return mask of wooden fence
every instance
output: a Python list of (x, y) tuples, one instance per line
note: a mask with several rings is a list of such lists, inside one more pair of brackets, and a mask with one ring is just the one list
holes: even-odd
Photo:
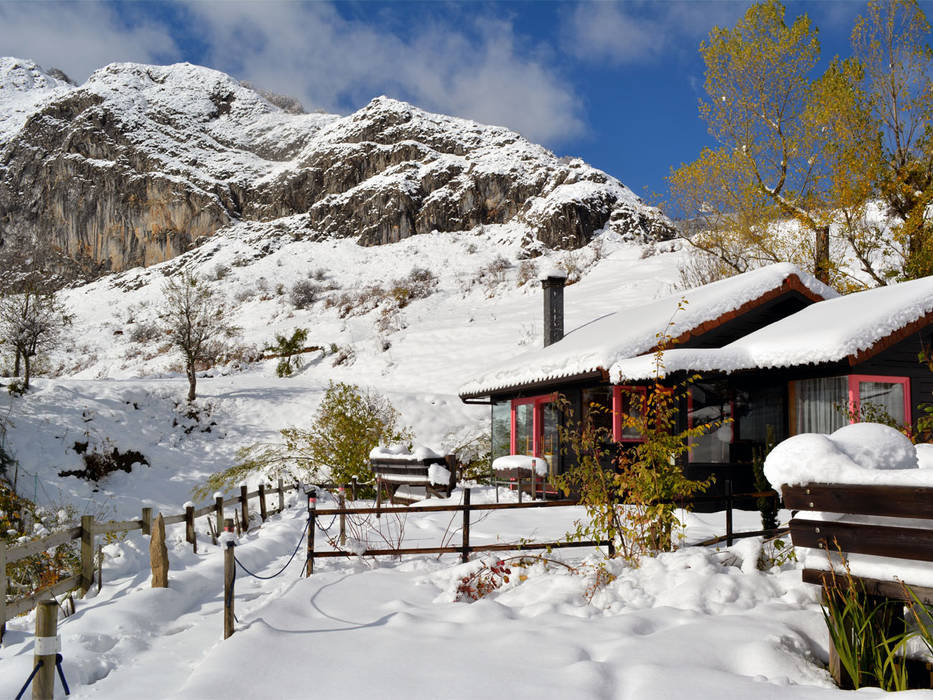
[[(96, 579), (99, 590), (101, 583), (101, 566), (95, 567), (96, 538), (110, 534), (140, 531), (145, 535), (150, 535), (153, 519), (152, 508), (143, 508), (140, 519), (120, 521), (97, 522), (92, 516), (83, 516), (79, 526), (22, 544), (10, 546), (0, 543), (0, 642), (8, 620), (33, 608), (38, 601), (76, 589), (84, 596)], [(515, 544), (474, 545), (470, 543), (470, 516), (472, 512), (550, 507), (565, 507), (579, 504), (573, 500), (535, 501), (520, 503), (471, 504), (469, 487), (464, 492), (464, 502), (458, 505), (409, 507), (343, 508), (309, 511), (313, 517), (340, 516), (342, 526), (346, 515), (442, 512), (463, 512), (462, 543), (458, 546), (375, 549), (362, 552), (367, 556), (395, 556), (413, 554), (459, 553), (465, 561), (471, 552), (552, 549), (570, 547), (605, 546), (612, 552), (612, 543), (605, 541), (581, 541), (523, 542)], [(217, 496), (214, 502), (201, 507), (187, 506), (183, 513), (163, 515), (165, 525), (185, 523), (185, 539), (197, 553), (195, 520), (205, 516), (212, 516), (207, 522), (214, 542), (224, 527), (225, 508), (239, 506), (234, 512), (237, 528), (247, 529), (249, 521), (248, 502), (257, 498), (261, 522), (284, 509), (284, 493), (299, 490), (300, 484), (285, 485), (281, 479), (274, 488), (261, 484), (251, 492), (243, 485), (238, 495), (231, 498)], [(80, 540), (80, 566), (79, 573), (17, 599), (8, 600), (7, 565), (76, 540)], [(774, 492), (734, 494), (728, 489), (725, 529), (727, 534), (697, 544), (706, 545), (724, 541), (731, 545), (736, 538), (774, 534), (785, 530), (735, 533), (733, 529), (732, 510), (737, 499), (776, 496)], [(309, 532), (307, 571), (312, 572), (314, 558), (344, 557), (351, 555), (343, 551), (314, 551), (313, 542), (315, 527), (310, 527)], [(721, 496), (699, 496), (673, 504), (681, 507), (695, 503), (722, 500)], [(355, 481), (349, 486), (355, 501), (357, 486)], [(270, 496), (276, 500), (272, 508), (268, 503)]]
[[(580, 506), (577, 500), (536, 501), (513, 503), (471, 504), (471, 488), (465, 488), (463, 492), (463, 503), (456, 505), (423, 506), (416, 508), (404, 507), (385, 507), (380, 504), (372, 508), (361, 508), (309, 509), (309, 516), (312, 522), (309, 528), (307, 572), (312, 572), (314, 559), (354, 556), (395, 556), (417, 554), (460, 553), (462, 561), (466, 562), (471, 552), (546, 550), (570, 547), (607, 547), (610, 555), (614, 555), (614, 543), (605, 540), (532, 542), (504, 543), (477, 546), (470, 543), (470, 516), (472, 512), (485, 511)], [(343, 518), (347, 515), (375, 514), (378, 518), (384, 514), (400, 513), (411, 514), (433, 512), (462, 512), (462, 541), (459, 546), (371, 549), (352, 553), (338, 549), (331, 551), (315, 551), (314, 534), (317, 518), (330, 516), (341, 518), (340, 539), (345, 537)], [(695, 546), (705, 546), (725, 541), (731, 546), (734, 540), (747, 537), (776, 535), (787, 532), (788, 528), (735, 532), (733, 528), (733, 511), (736, 500), (759, 498), (781, 498), (775, 491), (733, 494), (731, 488), (726, 488), (725, 534), (696, 544)], [(723, 496), (695, 496), (681, 501), (668, 503), (682, 508), (696, 503), (722, 501)]]
[[(3, 638), (7, 621), (34, 608), (38, 601), (76, 589), (84, 596), (94, 582), (96, 567), (98, 590), (101, 584), (101, 566), (95, 567), (96, 538), (115, 533), (124, 533), (139, 530), (145, 535), (150, 535), (153, 518), (152, 508), (143, 508), (139, 520), (97, 522), (92, 515), (82, 516), (80, 526), (71, 528), (21, 544), (11, 546), (0, 543), (0, 642)], [(248, 505), (249, 499), (258, 499), (260, 521), (265, 521), (270, 515), (284, 510), (284, 493), (299, 489), (298, 483), (285, 486), (281, 478), (275, 487), (268, 488), (263, 484), (250, 493), (243, 485), (238, 496), (226, 499), (218, 495), (212, 503), (201, 507), (187, 506), (183, 513), (163, 516), (166, 525), (184, 523), (186, 540), (197, 551), (195, 519), (205, 516), (213, 516), (208, 522), (213, 538), (222, 531), (225, 507), (238, 505), (237, 520), (245, 531), (249, 524)], [(75, 540), (80, 540), (80, 572), (23, 597), (8, 601), (8, 587), (7, 566)], [(269, 497), (275, 497), (275, 506), (270, 508), (268, 502)]]

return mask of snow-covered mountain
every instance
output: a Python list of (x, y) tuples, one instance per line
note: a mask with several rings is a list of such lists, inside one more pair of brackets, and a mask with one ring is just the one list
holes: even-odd
[(483, 225), (514, 223), (522, 228), (523, 247), (530, 252), (583, 247), (604, 227), (630, 239), (662, 239), (670, 231), (668, 221), (617, 180), (577, 159), (560, 158), (507, 129), (425, 112), (405, 103), (381, 96), (349, 116), (287, 112), (224, 73), (189, 64), (162, 66), (121, 63), (100, 68), (80, 87), (56, 78), (29, 61), (3, 58), (0, 62), (0, 241), (5, 245), (28, 241), (51, 245), (99, 270), (121, 270), (168, 260), (227, 226), (246, 221), (270, 223), (300, 239), (351, 238), (365, 245), (392, 243), (416, 234), (472, 230)]

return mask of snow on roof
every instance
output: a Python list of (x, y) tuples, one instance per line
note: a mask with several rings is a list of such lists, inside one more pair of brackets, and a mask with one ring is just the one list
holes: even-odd
[[(663, 353), (663, 374), (680, 370), (703, 371), (730, 371), (759, 368), (787, 367), (838, 361), (859, 356), (894, 334), (933, 312), (933, 276), (826, 300), (813, 305), (718, 349), (674, 349)], [(610, 369), (611, 380), (615, 381), (648, 379), (655, 375), (653, 356), (644, 356), (620, 359)]]
[(545, 348), (523, 354), (459, 388), (461, 397), (482, 396), (499, 390), (611, 370), (619, 361), (651, 351), (657, 344), (661, 336), (680, 337), (760, 299), (786, 285), (799, 285), (818, 297), (827, 298), (836, 296), (836, 292), (790, 263), (778, 263), (638, 306), (614, 312), (594, 320), (567, 333), (563, 339)]

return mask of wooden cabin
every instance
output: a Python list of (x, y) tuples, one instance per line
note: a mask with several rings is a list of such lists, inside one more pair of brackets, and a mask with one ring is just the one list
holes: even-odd
[(655, 378), (654, 353), (660, 340), (674, 339), (674, 348), (663, 353), (665, 379), (675, 383), (686, 373), (699, 374), (679, 412), (683, 427), (729, 418), (732, 422), (692, 442), (683, 468), (694, 479), (715, 475), (720, 489), (727, 478), (737, 491), (753, 490), (752, 451), (763, 446), (770, 431), (777, 441), (797, 432), (830, 432), (851, 420), (847, 413), (874, 407), (906, 426), (916, 419), (924, 402), (933, 401), (933, 373), (917, 359), (920, 350), (933, 344), (933, 277), (842, 297), (792, 264), (777, 264), (604, 316), (567, 333), (547, 326), (562, 318), (559, 278), (545, 281), (545, 342), (551, 343), (488, 372), (461, 389), (462, 401), (490, 403), (493, 455), (528, 454), (547, 459), (550, 473), (559, 473), (571, 465), (572, 455), (561, 454), (557, 430), (563, 418), (554, 406), (556, 396), (564, 394), (576, 416), (586, 416), (592, 403), (606, 409), (595, 414), (619, 444), (638, 442), (639, 436), (623, 429), (621, 415), (639, 408), (637, 398)]

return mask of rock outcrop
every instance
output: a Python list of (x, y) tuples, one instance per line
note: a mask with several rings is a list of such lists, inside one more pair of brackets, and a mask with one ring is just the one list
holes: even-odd
[(219, 229), (239, 221), (269, 221), (304, 213), (304, 227), (295, 234), (313, 237), (354, 237), (361, 245), (379, 245), (434, 231), (465, 231), (483, 225), (513, 222), (525, 228), (530, 247), (576, 248), (606, 227), (632, 238), (653, 239), (670, 235), (670, 223), (615, 179), (577, 159), (561, 159), (507, 129), (425, 112), (405, 103), (381, 97), (351, 115), (303, 114), (298, 103), (278, 96), (264, 96), (220, 72), (187, 64), (168, 66), (113, 64), (96, 72), (81, 86), (71, 85), (63, 74), (46, 72), (27, 60), (0, 59), (0, 246), (38, 245), (52, 248), (104, 271), (151, 264), (172, 258)]

